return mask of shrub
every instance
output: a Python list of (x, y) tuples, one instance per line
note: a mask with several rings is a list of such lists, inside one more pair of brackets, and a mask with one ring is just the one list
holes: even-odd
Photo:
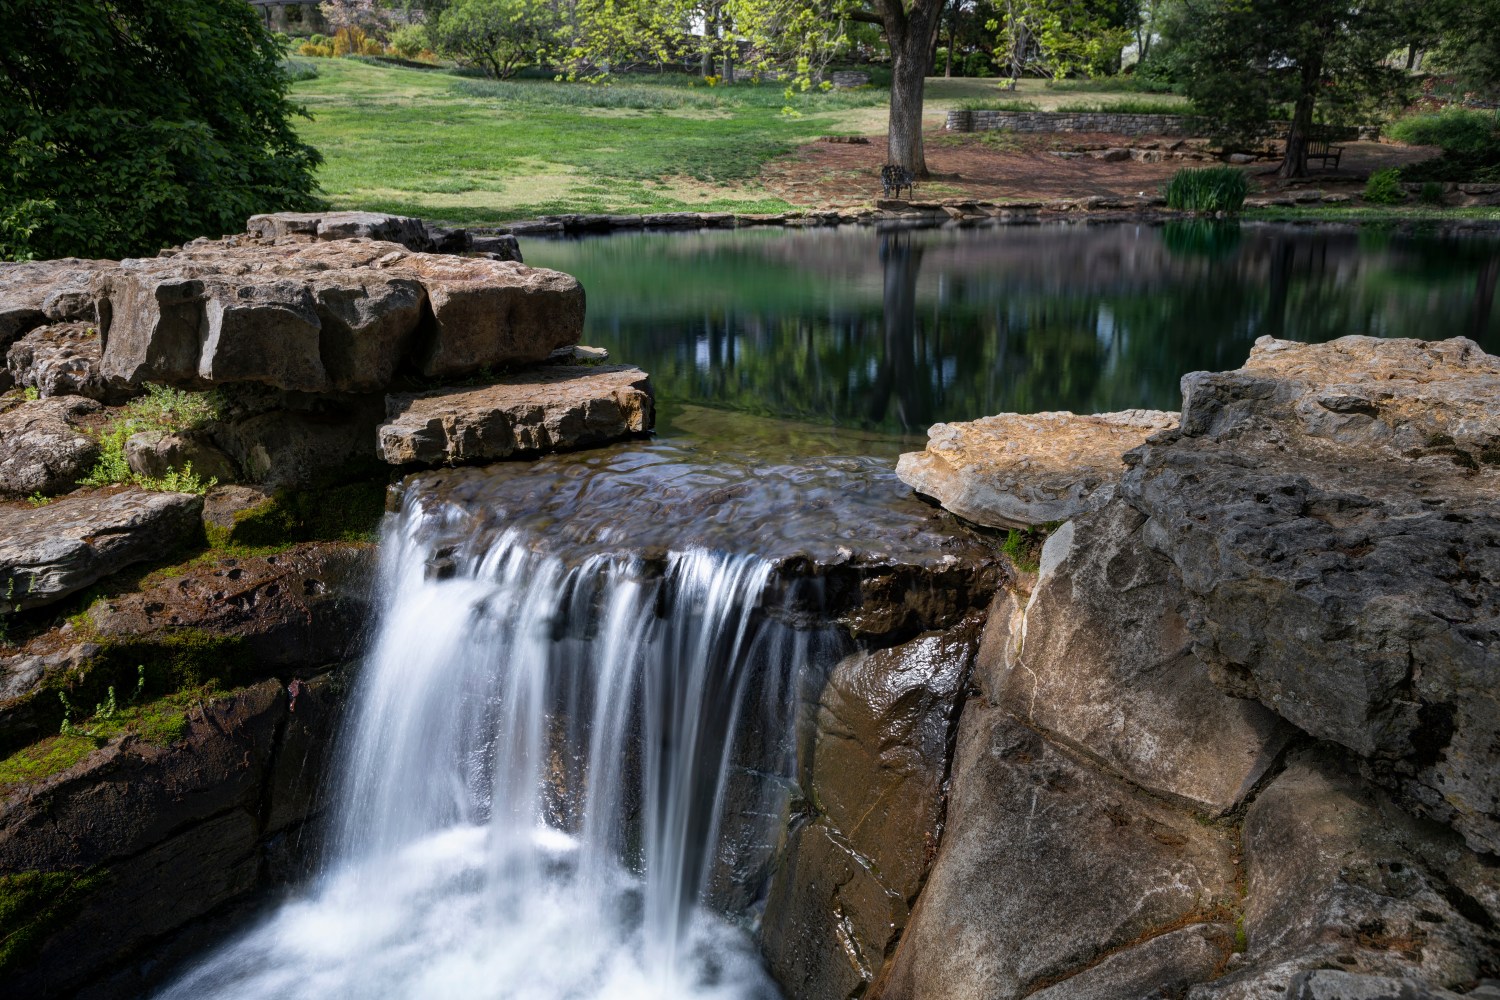
[(1434, 205), (1441, 205), (1443, 201), (1444, 190), (1442, 184), (1432, 181), (1423, 183), (1420, 193), (1420, 198), (1423, 203)]
[(291, 83), (299, 82), (317, 78), (319, 74), (316, 65), (304, 60), (294, 59), (288, 59), (283, 64), (283, 71)]
[(1241, 210), (1248, 191), (1248, 180), (1243, 172), (1227, 166), (1179, 170), (1167, 185), (1165, 195), (1169, 207), (1183, 211), (1236, 214)]
[(1440, 157), (1402, 169), (1403, 177), (1412, 181), (1500, 182), (1500, 112), (1449, 108), (1436, 114), (1412, 116), (1393, 123), (1388, 133), (1400, 141), (1414, 144), (1439, 146), (1443, 151)]
[(480, 67), (488, 76), (502, 80), (511, 78), (522, 66), (543, 60), (548, 45), (554, 40), (557, 24), (556, 14), (544, 0), (455, 0), (438, 18), (431, 35), (439, 48), (465, 64)]
[(973, 111), (995, 111), (1032, 112), (1040, 110), (1035, 102), (1018, 99), (1004, 99), (994, 100), (973, 99), (959, 102), (958, 110)]
[(390, 40), (390, 47), (394, 54), (406, 59), (417, 59), (429, 46), (428, 35), (424, 25), (409, 24), (401, 27), (392, 33)]
[(332, 54), (337, 57), (366, 54), (365, 47), (368, 37), (366, 33), (362, 28), (351, 26), (338, 29), (332, 41)]
[(291, 118), (299, 111), (287, 101), (289, 83), (281, 68), (282, 42), (265, 29), (254, 7), (225, 0), (148, 0), (125, 4), (80, 3), (69, 0), (11, 0), (0, 23), (0, 51), (25, 55), (0, 62), (0, 254), (9, 255), (117, 257), (146, 253), (199, 236), (239, 231), (252, 213), (318, 208), (313, 171), (322, 158), (297, 138)]
[(1074, 113), (1104, 113), (1127, 114), (1168, 115), (1191, 115), (1196, 113), (1190, 104), (1161, 99), (1154, 99), (1149, 98), (1123, 98), (1099, 102), (1071, 102), (1060, 104), (1056, 109), (1061, 112)]
[(1401, 184), (1401, 171), (1396, 168), (1388, 168), (1374, 172), (1368, 180), (1363, 195), (1365, 201), (1375, 204), (1395, 204), (1405, 200), (1406, 194)]
[(301, 45), (298, 50), (299, 54), (305, 56), (327, 58), (333, 56), (333, 51), (331, 45), (308, 42)]

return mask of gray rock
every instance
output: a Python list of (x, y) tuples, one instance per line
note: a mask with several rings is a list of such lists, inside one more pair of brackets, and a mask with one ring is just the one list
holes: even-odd
[(1411, 818), (1327, 752), (1302, 752), (1257, 798), (1246, 814), (1243, 833), (1248, 883), (1245, 907), (1246, 971), (1232, 975), (1203, 996), (1258, 996), (1249, 986), (1286, 989), (1298, 973), (1332, 966), (1363, 975), (1392, 976), (1447, 987), (1471, 982), (1500, 959), (1494, 892), (1500, 874), (1468, 865), (1460, 839), (1449, 831)]
[(227, 483), (238, 479), (238, 472), (230, 458), (209, 441), (206, 433), (199, 431), (172, 433), (149, 431), (133, 435), (126, 441), (124, 450), (127, 463), (133, 473), (150, 478), (162, 478), (172, 471), (184, 473), (189, 471), (203, 481), (216, 480)]
[(1287, 1000), (1460, 1000), (1459, 995), (1447, 990), (1431, 988), (1420, 982), (1397, 978), (1359, 975), (1339, 970), (1324, 969), (1299, 974), (1294, 977), (1286, 993)]
[(52, 603), (134, 563), (162, 558), (201, 531), (199, 517), (203, 498), (194, 495), (150, 492), (132, 489), (113, 493), (70, 496), (37, 508), (0, 508), (0, 600), (19, 611)]
[(87, 321), (94, 316), (94, 297), (91, 290), (92, 277), (96, 272), (113, 268), (115, 262), (67, 258), (55, 260), (19, 263), (0, 262), (0, 349), (4, 349), (29, 330), (48, 322)]
[(1115, 953), (1088, 969), (1031, 995), (1032, 1000), (1169, 1000), (1182, 995), (1186, 988), (1209, 979), (1224, 962), (1233, 945), (1231, 930), (1222, 924), (1198, 924), (1169, 932)]
[(542, 361), (556, 348), (576, 343), (584, 317), (583, 289), (570, 276), (501, 261), (417, 253), (393, 243), (346, 239), (324, 242), (234, 246), (217, 244), (186, 248), (170, 257), (127, 261), (96, 279), (105, 377), (133, 384), (148, 380), (192, 389), (214, 384), (257, 383), (285, 391), (356, 392), (384, 388), (401, 364), (434, 376), (466, 376), (481, 370)]
[(318, 213), (277, 213), (252, 216), (247, 223), (248, 232), (259, 239), (271, 241), (299, 237), (327, 241), (360, 238), (400, 244), (410, 250), (424, 252), (432, 250), (434, 242), (425, 223), (421, 219), (360, 211)]
[(0, 416), (0, 494), (27, 496), (36, 493), (53, 494), (70, 490), (78, 479), (88, 472), (99, 452), (98, 442), (81, 431), (80, 419), (100, 410), (98, 402), (80, 397), (64, 396), (25, 402)]
[(1196, 653), (1226, 691), (1260, 701), (1311, 735), (1339, 743), (1364, 757), (1372, 774), (1413, 808), (1459, 829), (1477, 851), (1500, 850), (1500, 695), (1500, 469), (1500, 362), (1463, 339), (1438, 343), (1346, 337), (1324, 346), (1261, 340), (1242, 371), (1185, 377), (1183, 429), (1144, 446), (1120, 486), (1120, 495), (1150, 518), (1147, 537), (1174, 565), (1189, 601), (1185, 615)]
[(1225, 832), (1151, 800), (1085, 766), (987, 700), (969, 698), (961, 721), (945, 831), (936, 861), (888, 973), (870, 990), (871, 997), (917, 1000), (962, 997), (1014, 1000), (1081, 972), (1116, 949), (1187, 922), (1199, 922), (1236, 901), (1232, 838)]
[(1206, 667), (1192, 653), (1189, 632), (1177, 609), (1178, 593), (1171, 579), (1171, 563), (1149, 549), (1143, 537), (1144, 516), (1118, 500), (1099, 512), (1067, 523), (1049, 538), (1021, 629), (1025, 645), (1014, 642), (999, 615), (989, 629), (980, 662), (988, 683), (1010, 710), (1144, 788), (1211, 813), (1224, 813), (1238, 805), (1273, 763), (1293, 730), (1257, 702), (1230, 697), (1212, 683)]
[(513, 235), (495, 235), (491, 236), (475, 236), (470, 239), (472, 252), (491, 255), (496, 259), (513, 261), (519, 263), (524, 262), (517, 238)]
[(94, 323), (73, 322), (52, 324), (33, 329), (11, 346), (7, 354), (7, 366), (15, 385), (36, 389), (40, 396), (80, 396), (112, 404), (124, 402), (131, 394), (110, 385), (98, 370), (103, 346)]
[(228, 416), (212, 425), (211, 442), (227, 455), (244, 480), (268, 487), (293, 487), (330, 481), (378, 469), (375, 432), (384, 414), (384, 398), (376, 394), (335, 397), (289, 394), (269, 400), (274, 405)]
[(1122, 455), (1155, 433), (1176, 427), (1176, 414), (1135, 410), (1118, 413), (1079, 416), (1071, 413), (1001, 414), (966, 423), (936, 424), (930, 429), (927, 450), (902, 455), (896, 473), (917, 492), (937, 499), (944, 507), (976, 523), (994, 527), (1020, 528), (1060, 521), (1103, 506), (1113, 494), (1116, 483), (1125, 470)]
[(517, 453), (557, 451), (596, 445), (649, 431), (654, 423), (654, 403), (648, 376), (639, 369), (625, 366), (557, 366), (533, 369), (486, 386), (390, 396), (387, 401), (388, 420), (378, 429), (378, 453), (389, 464), (446, 464), (506, 458)]
[(948, 750), (983, 617), (973, 615), (953, 630), (929, 633), (896, 647), (850, 657), (833, 668), (819, 701), (812, 744), (806, 751), (800, 779), (813, 814), (802, 821), (771, 884), (762, 924), (762, 948), (773, 974), (792, 995), (837, 998), (856, 996), (875, 978), (905, 924), (930, 865), (942, 826)]

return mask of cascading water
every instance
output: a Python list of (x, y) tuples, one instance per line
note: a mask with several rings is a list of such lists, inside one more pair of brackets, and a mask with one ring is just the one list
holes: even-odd
[(457, 505), (411, 501), (383, 542), (384, 608), (371, 654), (358, 675), (339, 759), (326, 871), (310, 894), (196, 967), (166, 991), (165, 997), (580, 998), (775, 996), (746, 933), (699, 903), (724, 863), (717, 833), (727, 811), (777, 824), (776, 802), (725, 803), (735, 775), (736, 731), (754, 731), (763, 745), (751, 752), (788, 759), (791, 717), (802, 671), (830, 636), (789, 626), (765, 612), (773, 565), (758, 557), (694, 548), (667, 552), (569, 545), (559, 552), (530, 528), (485, 532)]

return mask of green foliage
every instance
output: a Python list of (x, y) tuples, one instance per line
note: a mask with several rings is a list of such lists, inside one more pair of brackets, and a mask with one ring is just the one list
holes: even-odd
[(108, 874), (100, 868), (82, 872), (64, 871), (23, 871), (0, 875), (0, 974), (4, 974), (31, 959), (49, 934), (66, 923), (77, 911), (84, 899), (102, 886)]
[(1105, 75), (1117, 70), (1120, 51), (1129, 40), (1129, 31), (1106, 10), (1085, 0), (1009, 0), (985, 26), (997, 35), (996, 60), (1010, 78), (1019, 78), (1026, 75), (1042, 75), (1056, 80), (1079, 72), (1091, 77)]
[(439, 16), (430, 34), (438, 49), (465, 64), (482, 68), (488, 76), (503, 80), (512, 77), (522, 66), (542, 60), (555, 41), (560, 23), (547, 0), (455, 0)]
[(283, 71), (289, 83), (294, 83), (314, 79), (318, 76), (318, 70), (315, 64), (304, 59), (287, 59), (282, 63)]
[(432, 46), (426, 26), (419, 24), (406, 24), (392, 32), (389, 42), (390, 46), (400, 57), (411, 60), (416, 58)]
[(1444, 153), (1463, 154), (1486, 154), (1500, 150), (1500, 111), (1471, 110), (1451, 106), (1435, 114), (1421, 114), (1400, 119), (1390, 124), (1386, 131), (1388, 136), (1400, 142), (1412, 145), (1431, 145), (1441, 147)]
[(99, 434), (100, 454), (88, 475), (79, 481), (79, 485), (95, 487), (131, 482), (157, 491), (202, 493), (216, 484), (216, 480), (203, 481), (192, 471), (190, 462), (182, 471), (169, 470), (166, 476), (156, 479), (136, 476), (129, 468), (125, 453), (126, 442), (135, 434), (148, 431), (174, 432), (199, 428), (217, 418), (220, 401), (216, 393), (194, 393), (156, 385), (146, 385), (146, 395), (130, 402)]
[(239, 0), (136, 0), (111, 4), (61, 0), (11, 0), (0, 25), (0, 171), (0, 250), (6, 255), (117, 257), (148, 252), (198, 236), (239, 231), (248, 216), (261, 211), (317, 208), (313, 171), (321, 158), (294, 133), (281, 42), (264, 28), (255, 9)]
[(25, 401), (37, 401), (40, 397), (40, 392), (35, 386), (28, 386), (22, 391), (22, 396)]
[(1424, 204), (1435, 205), (1442, 205), (1444, 193), (1443, 185), (1437, 182), (1429, 181), (1422, 184), (1419, 197)]
[(263, 547), (305, 541), (341, 541), (360, 542), (373, 540), (385, 508), (385, 487), (381, 482), (355, 482), (319, 491), (283, 491), (255, 506), (236, 512), (233, 525), (229, 527), (209, 526), (208, 533), (210, 544), (217, 548), (233, 546)]
[(1400, 203), (1407, 198), (1401, 183), (1401, 171), (1396, 168), (1387, 168), (1373, 173), (1369, 178), (1363, 193), (1364, 201), (1380, 205), (1390, 205)]
[(1046, 83), (1047, 89), (1062, 92), (1071, 92), (1080, 91), (1092, 93), (1170, 93), (1172, 88), (1170, 84), (1154, 78), (1144, 77), (1138, 74), (1130, 74), (1085, 79), (1063, 80), (1053, 80)]
[(1176, 100), (1143, 98), (1126, 98), (1106, 101), (1088, 102), (1067, 102), (1057, 105), (1056, 110), (1060, 112), (1077, 113), (1105, 113), (1161, 115), (1192, 115), (1196, 112), (1191, 104)]
[(989, 111), (1034, 112), (1040, 110), (1039, 105), (1032, 101), (1017, 99), (970, 99), (959, 102), (957, 106), (959, 110), (974, 111)]
[(1169, 207), (1181, 211), (1236, 214), (1241, 211), (1248, 189), (1248, 180), (1243, 172), (1228, 166), (1178, 170), (1166, 187), (1165, 196)]
[(1046, 539), (1047, 531), (1040, 529), (1011, 529), (1007, 533), (1001, 547), (1002, 552), (1008, 557), (1017, 569), (1027, 573), (1036, 572), (1040, 567), (1040, 553)]

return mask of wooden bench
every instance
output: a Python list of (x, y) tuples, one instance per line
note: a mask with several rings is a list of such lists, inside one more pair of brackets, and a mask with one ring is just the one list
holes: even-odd
[(1331, 159), (1334, 169), (1338, 169), (1343, 150), (1342, 146), (1335, 146), (1325, 139), (1310, 139), (1308, 143), (1306, 157), (1309, 162), (1315, 159), (1322, 161), (1323, 169), (1328, 169), (1328, 164)]

